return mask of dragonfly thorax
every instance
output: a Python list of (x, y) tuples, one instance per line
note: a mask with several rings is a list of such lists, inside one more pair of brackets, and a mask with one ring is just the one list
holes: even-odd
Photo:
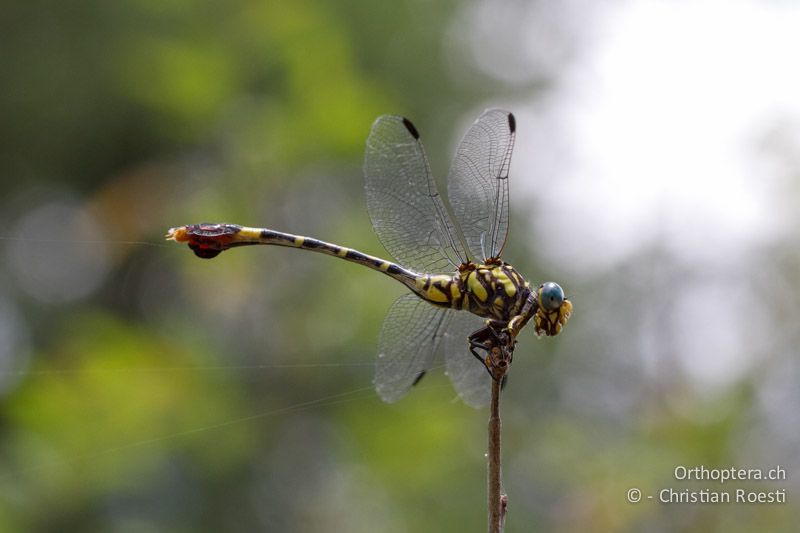
[(418, 279), (416, 292), (422, 297), (435, 305), (472, 312), (479, 316), (505, 322), (518, 315), (531, 294), (530, 283), (510, 265), (499, 261), (491, 264), (477, 264), (469, 263), (461, 266), (455, 275), (436, 275), (422, 276)]

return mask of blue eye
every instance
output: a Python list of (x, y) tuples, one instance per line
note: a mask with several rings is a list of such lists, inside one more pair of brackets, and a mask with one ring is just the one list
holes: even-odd
[(563, 303), (565, 298), (563, 290), (557, 283), (552, 282), (548, 282), (540, 285), (538, 292), (538, 299), (540, 304), (546, 311), (550, 312), (558, 310)]

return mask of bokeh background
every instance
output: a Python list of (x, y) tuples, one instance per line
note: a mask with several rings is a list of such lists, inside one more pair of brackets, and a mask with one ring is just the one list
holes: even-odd
[[(461, 405), (441, 371), (433, 371), (401, 403), (384, 405), (370, 387), (382, 316), (403, 287), (375, 273), (332, 258), (275, 248), (240, 249), (206, 262), (161, 237), (171, 225), (223, 220), (299, 233), (384, 255), (367, 219), (360, 166), (365, 138), (379, 113), (401, 113), (417, 123), (438, 179), (444, 177), (460, 134), (485, 107), (504, 107), (516, 113), (519, 133), (512, 168), (512, 221), (506, 258), (536, 282), (553, 279), (565, 287), (577, 310), (562, 336), (538, 341), (528, 332), (520, 342), (504, 400), (505, 486), (511, 502), (506, 531), (792, 531), (800, 519), (800, 327), (800, 69), (800, 6), (792, 1), (534, 1), (183, 1), (4, 2), (0, 16), (0, 531), (482, 531), (485, 527), (485, 412)], [(661, 488), (787, 490), (786, 505), (683, 505), (625, 501), (631, 487), (656, 495)], [(672, 471), (677, 466), (785, 468), (786, 481), (731, 484), (677, 482)]]

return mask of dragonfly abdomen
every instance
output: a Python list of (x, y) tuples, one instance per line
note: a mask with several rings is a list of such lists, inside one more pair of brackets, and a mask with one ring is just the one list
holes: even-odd
[(416, 280), (416, 286), (411, 289), (421, 298), (436, 306), (458, 309), (464, 309), (464, 302), (467, 294), (464, 290), (462, 281), (458, 275), (419, 275)]
[(298, 248), (325, 254), (363, 265), (392, 277), (412, 289), (416, 287), (419, 275), (392, 262), (360, 252), (356, 250), (308, 237), (267, 229), (246, 227), (233, 224), (194, 224), (170, 229), (166, 238), (180, 242), (186, 242), (196, 255), (202, 258), (213, 258), (223, 251), (235, 247), (254, 245), (271, 245)]

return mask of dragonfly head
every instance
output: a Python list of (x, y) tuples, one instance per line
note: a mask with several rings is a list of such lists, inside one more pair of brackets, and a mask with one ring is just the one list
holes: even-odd
[(556, 283), (552, 282), (547, 282), (540, 285), (536, 291), (536, 298), (538, 305), (534, 318), (534, 330), (537, 336), (545, 335), (552, 336), (559, 334), (570, 318), (573, 308), (572, 303), (565, 297), (563, 289)]

